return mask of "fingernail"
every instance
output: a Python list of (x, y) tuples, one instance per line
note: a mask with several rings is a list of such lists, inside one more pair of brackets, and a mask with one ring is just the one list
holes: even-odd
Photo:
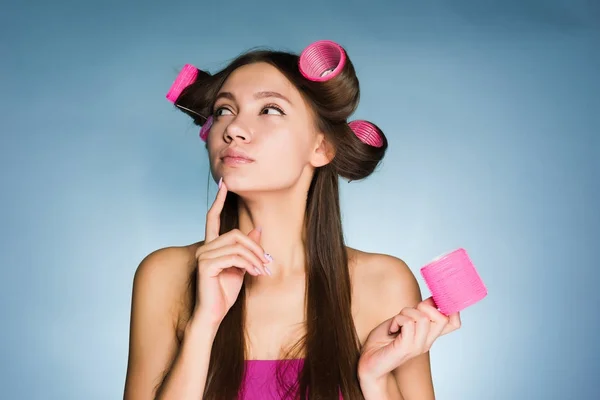
[(221, 177), (218, 183), (218, 188), (220, 189), (222, 185), (222, 182), (223, 178)]
[(257, 267), (255, 265), (254, 269), (255, 267), (255, 271), (259, 274), (262, 275), (262, 271)]
[(267, 266), (265, 266), (265, 270), (269, 276), (272, 276), (272, 272), (270, 270)]
[(272, 256), (268, 253), (265, 253), (264, 256), (269, 262), (272, 262), (273, 260)]

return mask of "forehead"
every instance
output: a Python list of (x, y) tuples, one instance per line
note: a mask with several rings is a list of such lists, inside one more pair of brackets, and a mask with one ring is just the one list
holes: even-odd
[(241, 97), (248, 96), (261, 91), (270, 91), (277, 92), (287, 97), (293, 102), (300, 99), (300, 95), (298, 91), (290, 81), (275, 67), (267, 63), (260, 62), (242, 66), (231, 73), (223, 85), (220, 91), (233, 93), (237, 97)]

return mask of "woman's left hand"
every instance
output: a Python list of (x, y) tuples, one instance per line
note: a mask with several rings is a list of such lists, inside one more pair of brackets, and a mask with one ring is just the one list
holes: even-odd
[(460, 314), (456, 313), (446, 316), (437, 310), (431, 297), (419, 303), (415, 308), (405, 308), (398, 314), (382, 323), (372, 330), (362, 348), (358, 366), (358, 373), (361, 380), (379, 381), (405, 362), (429, 351), (435, 340), (439, 337), (459, 329), (461, 325)]

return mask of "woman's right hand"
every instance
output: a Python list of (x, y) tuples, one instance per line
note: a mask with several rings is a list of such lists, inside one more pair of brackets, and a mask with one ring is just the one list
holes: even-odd
[(270, 274), (264, 264), (270, 263), (269, 256), (260, 245), (260, 230), (254, 229), (247, 235), (243, 234), (239, 229), (235, 229), (219, 236), (220, 226), (220, 217), (227, 194), (227, 186), (222, 180), (214, 202), (207, 214), (205, 239), (204, 244), (197, 249), (196, 254), (198, 273), (195, 314), (199, 316), (206, 322), (217, 325), (221, 322), (237, 298), (239, 294), (246, 273), (256, 276)]

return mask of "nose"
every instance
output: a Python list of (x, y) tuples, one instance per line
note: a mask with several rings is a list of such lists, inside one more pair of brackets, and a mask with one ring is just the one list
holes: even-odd
[(224, 131), (224, 138), (226, 142), (236, 141), (247, 142), (251, 141), (251, 134), (249, 130), (244, 126), (238, 118), (237, 118), (228, 125)]

